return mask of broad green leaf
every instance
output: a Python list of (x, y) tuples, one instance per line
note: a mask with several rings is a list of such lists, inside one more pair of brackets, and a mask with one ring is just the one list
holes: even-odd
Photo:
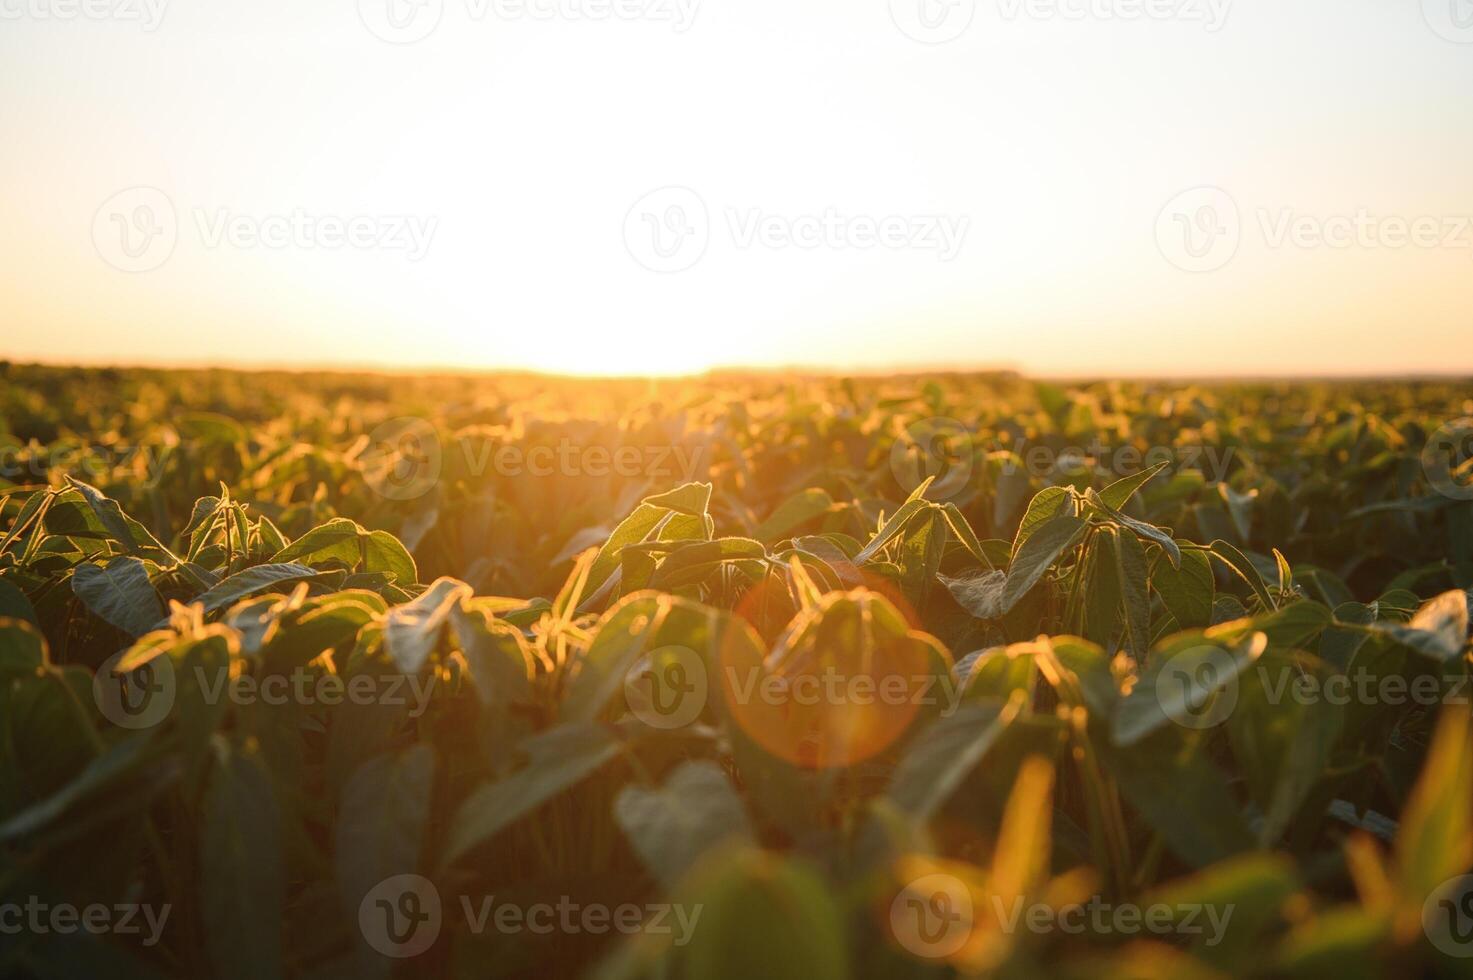
[(1078, 540), (1086, 525), (1084, 519), (1062, 515), (1049, 520), (1030, 535), (1015, 555), (1008, 571), (1002, 599), (1004, 610), (1010, 610), (1037, 583), (1060, 556)]
[(679, 948), (680, 975), (696, 980), (720, 980), (724, 978), (763, 978), (767, 980), (843, 980), (850, 976), (844, 920), (824, 879), (804, 863), (769, 852), (741, 851), (711, 870), (696, 883), (686, 908), (701, 908), (700, 918), (686, 945)]
[(834, 502), (828, 492), (819, 488), (810, 488), (801, 491), (784, 501), (753, 532), (753, 537), (770, 545), (787, 536), (794, 530), (828, 512), (833, 507)]
[(1210, 560), (1205, 551), (1188, 549), (1181, 551), (1181, 566), (1176, 568), (1168, 561), (1158, 557), (1151, 570), (1151, 584), (1182, 629), (1204, 628), (1211, 625), (1215, 589)]
[(1048, 521), (1061, 514), (1071, 516), (1077, 512), (1072, 491), (1067, 487), (1047, 487), (1033, 497), (1020, 523), (1012, 545), (1011, 553), (1017, 555), (1030, 536)]
[(1275, 606), (1255, 565), (1244, 553), (1228, 542), (1219, 539), (1213, 541), (1210, 547), (1210, 553), (1221, 561), (1250, 587), (1261, 603), (1264, 610), (1272, 610)]
[(900, 811), (919, 824), (930, 820), (982, 759), (1001, 734), (1016, 717), (1025, 702), (1021, 697), (1005, 706), (981, 702), (965, 704), (952, 714), (942, 717), (924, 730), (910, 743), (892, 775), (886, 796)]
[(1142, 660), (1150, 643), (1149, 569), (1145, 552), (1138, 538), (1128, 533), (1116, 533), (1115, 538), (1116, 572), (1122, 595), (1124, 614), (1126, 648), (1137, 661)]
[[(204, 606), (204, 614), (208, 615), (231, 605), (237, 601), (259, 592), (288, 583), (313, 577), (318, 574), (314, 568), (296, 564), (265, 564), (246, 569), (227, 578), (192, 601)], [(165, 623), (158, 623), (154, 628), (161, 628)]]
[(317, 527), (297, 539), (270, 559), (271, 564), (280, 564), (296, 562), (320, 565), (335, 560), (350, 568), (356, 567), (362, 557), (359, 539), (365, 532), (356, 522), (343, 518), (337, 518)]
[(1370, 628), (1382, 633), (1401, 645), (1435, 661), (1449, 663), (1461, 659), (1468, 642), (1469, 630), (1468, 594), (1459, 589), (1445, 592), (1421, 606), (1406, 626), (1393, 623), (1373, 623)]
[(750, 843), (753, 835), (743, 804), (720, 766), (707, 760), (686, 761), (673, 769), (662, 787), (648, 788), (633, 784), (625, 786), (615, 799), (613, 809), (615, 819), (641, 859), (667, 890), (673, 888), (709, 850), (736, 842)]
[(409, 603), (390, 610), (384, 622), (384, 647), (402, 673), (413, 676), (419, 672), (437, 645), (443, 628), (455, 607), (472, 593), (470, 586), (453, 578), (440, 577), (418, 597)]
[(282, 816), (269, 772), (257, 755), (233, 747), (219, 735), (214, 741), (214, 764), (210, 771), (199, 820), (199, 914), (214, 975), (221, 978), (255, 978), (284, 975), (282, 928), (283, 929), (287, 879), (284, 865)]
[(1406, 900), (1419, 910), (1425, 899), (1446, 880), (1467, 872), (1473, 864), (1473, 737), (1473, 724), (1466, 705), (1453, 705), (1444, 709), (1419, 778), (1403, 811), (1396, 842), (1397, 881)]
[(1135, 745), (1158, 730), (1185, 719), (1194, 725), (1209, 697), (1226, 687), (1229, 696), (1236, 699), (1239, 676), (1267, 649), (1268, 639), (1263, 633), (1255, 632), (1243, 638), (1230, 649), (1213, 640), (1210, 634), (1182, 634), (1173, 639), (1169, 647), (1152, 652), (1149, 666), (1117, 709), (1112, 728), (1113, 744), (1123, 747)]
[(1169, 462), (1162, 462), (1150, 468), (1112, 483), (1099, 492), (1099, 499), (1107, 506), (1116, 510), (1122, 509), (1141, 487), (1169, 466)]
[(620, 746), (611, 729), (601, 725), (564, 725), (533, 736), (522, 743), (521, 748), (527, 759), (526, 766), (506, 778), (482, 786), (471, 793), (453, 815), (440, 857), (441, 866), (448, 866), (557, 795), (580, 782), (615, 756)]
[(398, 538), (386, 531), (378, 530), (369, 533), (362, 544), (364, 572), (382, 571), (394, 574), (394, 582), (401, 586), (413, 586), (417, 581), (418, 573), (414, 560)]
[(35, 608), (24, 591), (4, 578), (0, 578), (0, 617), (26, 621), (34, 625), (39, 623)]
[(111, 559), (106, 566), (88, 563), (77, 566), (72, 576), (72, 589), (77, 596), (96, 616), (135, 638), (147, 632), (164, 616), (164, 608), (150, 580), (147, 565), (140, 559), (130, 556), (118, 556)]
[(432, 746), (422, 742), (400, 753), (377, 756), (359, 767), (345, 785), (337, 811), (334, 849), (336, 877), (348, 921), (357, 922), (361, 900), (380, 882), (393, 876), (420, 873), (425, 830), (432, 800), (436, 758)]

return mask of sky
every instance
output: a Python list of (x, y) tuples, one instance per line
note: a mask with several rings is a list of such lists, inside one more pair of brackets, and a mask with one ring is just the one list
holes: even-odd
[(1473, 373), (1473, 0), (311, 0), (0, 0), (0, 357), (47, 362), (518, 369), (594, 374), (673, 374), (726, 366), (805, 366), (842, 370), (1001, 367), (1048, 375)]

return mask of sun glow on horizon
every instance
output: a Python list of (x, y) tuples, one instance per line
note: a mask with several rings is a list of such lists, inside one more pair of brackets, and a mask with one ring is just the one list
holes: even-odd
[[(1007, 15), (1008, 6), (961, 0), (976, 15), (952, 38), (903, 16), (905, 3), (795, 7), (771, 0), (646, 3), (683, 20), (517, 16), (447, 0), (436, 23), (375, 19), (378, 0), (326, 10), (267, 0), (247, 11), (217, 4), (169, 7), (153, 30), (108, 21), (7, 20), (0, 58), (10, 99), (0, 100), (0, 127), (13, 136), (0, 164), (10, 210), (0, 236), (7, 329), (0, 356), (84, 362), (357, 365), (533, 370), (576, 375), (683, 375), (732, 366), (810, 365), (842, 370), (1006, 365), (1034, 373), (1328, 373), (1473, 369), (1465, 344), (1473, 239), (1398, 246), (1394, 224), (1473, 215), (1473, 132), (1460, 125), (1473, 98), (1473, 59), (1414, 9), (1345, 9), (1326, 0), (1275, 6), (1225, 5), (1222, 23)], [(1379, 224), (1371, 242), (1339, 246), (1325, 234), (1364, 213)], [(59, 57), (78, 66), (65, 84), (46, 82)]]

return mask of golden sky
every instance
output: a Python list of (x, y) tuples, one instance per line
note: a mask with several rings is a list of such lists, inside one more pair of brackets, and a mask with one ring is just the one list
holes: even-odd
[(1009, 366), (1035, 373), (1270, 374), (1473, 371), (1473, 4), (1468, 0), (340, 0), (333, 3), (87, 0), (0, 0), (1, 357), (82, 362), (504, 367), (591, 373), (674, 373), (725, 365), (854, 368)]

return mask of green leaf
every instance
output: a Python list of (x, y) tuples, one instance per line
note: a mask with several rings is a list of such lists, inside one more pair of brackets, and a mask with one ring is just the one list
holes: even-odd
[(973, 558), (990, 568), (994, 567), (982, 544), (977, 538), (966, 518), (954, 503), (947, 502), (940, 505), (942, 514), (952, 533)]
[(0, 686), (7, 684), (10, 679), (32, 675), (47, 662), (46, 644), (42, 634), (31, 622), (0, 616)]
[(1149, 569), (1144, 549), (1135, 535), (1116, 533), (1116, 570), (1123, 600), (1126, 648), (1137, 661), (1143, 660), (1150, 643)]
[(88, 563), (77, 566), (72, 576), (72, 590), (89, 610), (111, 625), (134, 637), (147, 633), (165, 614), (164, 608), (150, 580), (147, 565), (139, 558), (128, 556), (118, 556), (111, 559), (106, 566)]
[(1015, 555), (1008, 571), (1002, 599), (1004, 610), (1009, 610), (1036, 584), (1059, 557), (1076, 542), (1087, 524), (1083, 519), (1067, 515), (1061, 515), (1050, 520), (1030, 535)]
[(387, 531), (377, 530), (368, 533), (361, 545), (365, 572), (387, 572), (393, 574), (396, 585), (411, 586), (417, 582), (418, 572), (413, 558), (397, 537)]
[(1152, 467), (1136, 474), (1114, 482), (1099, 492), (1098, 497), (1107, 507), (1118, 510), (1124, 507), (1140, 488), (1169, 466), (1169, 462), (1162, 462)]
[(1408, 902), (1419, 909), (1426, 898), (1445, 880), (1466, 872), (1473, 863), (1473, 799), (1473, 724), (1466, 705), (1452, 705), (1444, 710), (1419, 777), (1403, 811), (1396, 842), (1397, 881)]
[(1042, 490), (1031, 500), (1019, 526), (1012, 545), (1011, 553), (1016, 556), (1031, 535), (1048, 521), (1061, 514), (1073, 516), (1076, 511), (1073, 493), (1070, 487), (1049, 487)]
[(356, 923), (362, 899), (386, 878), (419, 872), (422, 847), (433, 793), (436, 755), (430, 744), (419, 743), (401, 753), (378, 756), (360, 766), (345, 785), (338, 805), (334, 849), (337, 881), (348, 920)]
[(440, 577), (412, 602), (390, 609), (384, 624), (384, 638), (385, 648), (401, 672), (409, 676), (417, 675), (437, 645), (443, 628), (456, 605), (473, 594), (471, 587), (465, 583), (449, 577)]
[(350, 568), (356, 567), (361, 557), (358, 539), (365, 531), (355, 522), (344, 518), (337, 518), (311, 530), (274, 555), (270, 560), (272, 564), (298, 562), (321, 565), (333, 560), (340, 562)]
[(1255, 841), (1223, 774), (1200, 749), (1200, 739), (1183, 737), (1179, 730), (1156, 731), (1154, 735), (1124, 748), (1103, 744), (1100, 752), (1117, 781), (1123, 796), (1159, 835), (1171, 853), (1190, 867), (1202, 867), (1253, 848)]
[(976, 702), (965, 704), (953, 713), (942, 717), (920, 733), (907, 748), (892, 776), (886, 795), (896, 808), (917, 823), (928, 822), (966, 778), (1019, 713), (1027, 699), (1021, 697), (1004, 707), (998, 703)]
[(893, 539), (903, 531), (908, 523), (921, 512), (931, 510), (935, 505), (924, 499), (913, 497), (896, 510), (883, 526), (854, 559), (856, 565), (864, 564), (872, 559)]
[(24, 591), (4, 578), (0, 578), (0, 617), (26, 621), (34, 625), (39, 625), (35, 608)]
[(442, 867), (451, 865), (470, 851), (556, 796), (580, 782), (614, 757), (621, 748), (611, 728), (600, 725), (562, 725), (529, 738), (520, 746), (527, 759), (525, 767), (503, 779), (480, 787), (469, 795), (453, 815), (440, 860)]
[(819, 488), (809, 488), (794, 494), (777, 507), (753, 532), (753, 536), (760, 541), (771, 544), (787, 536), (794, 530), (828, 512), (833, 507), (834, 502), (828, 492)]
[(765, 852), (747, 850), (738, 852), (699, 881), (685, 907), (701, 910), (700, 920), (680, 952), (682, 967), (677, 974), (696, 980), (722, 980), (726, 978), (762, 978), (766, 980), (843, 980), (850, 976), (844, 920), (824, 879), (804, 863)]
[(642, 503), (689, 516), (704, 517), (708, 512), (712, 488), (712, 484), (694, 482), (685, 484), (670, 491), (646, 498)]
[(1109, 506), (1103, 504), (1099, 497), (1093, 495), (1092, 490), (1087, 500), (1102, 510), (1107, 517), (1131, 531), (1138, 538), (1151, 541), (1161, 548), (1174, 568), (1179, 568), (1182, 560), (1180, 548), (1170, 534), (1165, 530), (1145, 522), (1134, 519)]
[(1150, 666), (1120, 704), (1113, 720), (1112, 739), (1115, 746), (1133, 746), (1176, 719), (1193, 717), (1212, 694), (1225, 688), (1235, 697), (1239, 677), (1267, 648), (1268, 638), (1261, 632), (1252, 632), (1229, 650), (1214, 640), (1210, 631), (1205, 634), (1181, 634), (1174, 638), (1169, 647), (1153, 652)]
[(1151, 570), (1151, 584), (1182, 629), (1204, 628), (1211, 624), (1215, 588), (1210, 560), (1205, 551), (1190, 549), (1181, 551), (1181, 563), (1179, 568), (1172, 566), (1170, 562), (1158, 556)]
[(1394, 623), (1374, 623), (1369, 628), (1386, 635), (1400, 645), (1437, 662), (1450, 663), (1462, 658), (1469, 634), (1468, 594), (1460, 590), (1451, 590), (1440, 595), (1421, 606), (1406, 626)]
[[(246, 569), (223, 580), (217, 585), (195, 598), (193, 602), (203, 605), (206, 616), (253, 594), (287, 583), (314, 577), (318, 574), (314, 568), (296, 564), (265, 564)], [(161, 628), (167, 625), (166, 621), (155, 624), (155, 628)]]
[(1210, 553), (1221, 561), (1250, 587), (1259, 600), (1266, 612), (1275, 608), (1273, 601), (1268, 592), (1260, 574), (1253, 562), (1240, 550), (1226, 541), (1219, 539), (1213, 541), (1210, 547)]
[(724, 563), (766, 559), (767, 553), (761, 542), (746, 538), (728, 537), (713, 540), (685, 543), (669, 554), (660, 564), (650, 583), (651, 588), (668, 591), (703, 581)]
[(270, 775), (258, 756), (234, 748), (221, 736), (214, 740), (215, 763), (210, 772), (199, 821), (200, 844), (199, 869), (201, 892), (198, 912), (205, 931), (205, 942), (215, 977), (246, 979), (284, 975), (282, 929), (285, 916), (286, 871), (284, 866), (282, 817)]
[(633, 784), (625, 786), (614, 800), (614, 817), (645, 865), (667, 890), (673, 888), (708, 851), (734, 842), (751, 843), (752, 831), (743, 805), (719, 764), (704, 760), (682, 762), (671, 773), (662, 787), (649, 789)]

